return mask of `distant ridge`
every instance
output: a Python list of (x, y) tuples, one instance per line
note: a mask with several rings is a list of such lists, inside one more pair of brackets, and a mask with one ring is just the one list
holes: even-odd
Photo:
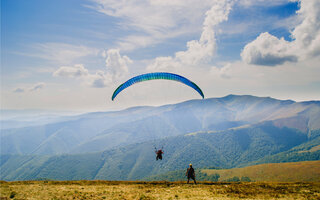
[[(223, 168), (243, 167), (256, 164), (320, 160), (320, 106), (318, 101), (302, 102), (296, 102), (289, 100), (279, 100), (268, 97), (258, 97), (247, 95), (229, 95), (225, 97), (200, 100), (192, 100), (175, 104), (152, 107), (136, 107), (118, 111), (89, 113), (70, 117), (59, 122), (30, 127), (5, 129), (0, 132), (1, 148), (0, 162), (1, 170), (0, 180), (25, 180), (41, 178), (64, 180), (87, 179), (134, 180), (175, 170), (183, 169), (191, 162), (196, 164), (197, 168), (203, 168), (213, 166)], [(154, 153), (154, 147), (165, 147), (164, 159), (160, 162), (155, 162)]]

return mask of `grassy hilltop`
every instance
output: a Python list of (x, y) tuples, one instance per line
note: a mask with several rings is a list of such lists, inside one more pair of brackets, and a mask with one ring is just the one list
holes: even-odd
[(208, 169), (202, 170), (202, 173), (206, 173), (208, 175), (219, 174), (219, 181), (224, 181), (232, 179), (234, 177), (248, 177), (252, 181), (265, 181), (278, 182), (311, 181), (315, 181), (320, 182), (320, 161), (306, 161), (304, 162), (282, 163), (273, 163), (265, 164), (250, 166), (242, 168), (224, 169), (218, 170), (212, 169)]
[[(38, 181), (26, 181), (0, 182), (0, 199), (101, 199), (125, 199), (129, 200), (134, 199), (141, 200), (172, 199), (277, 199), (320, 199), (320, 161), (307, 161), (303, 162), (283, 163), (273, 163), (250, 166), (241, 168), (225, 169), (196, 169), (196, 173), (198, 184), (186, 184), (185, 170), (172, 171), (167, 173), (146, 178), (147, 181), (105, 181), (101, 180), (57, 181), (48, 180)], [(252, 182), (235, 182), (240, 181), (254, 181)], [(185, 180), (183, 181), (174, 181), (176, 180)]]
[(185, 182), (150, 182), (116, 181), (21, 181), (19, 182), (1, 182), (0, 199), (7, 199), (11, 198), (18, 199), (105, 199), (125, 199), (129, 200), (134, 199), (142, 200), (161, 199), (238, 199), (320, 199), (320, 182), (312, 183), (253, 183), (215, 183), (203, 182), (197, 185), (185, 184)]

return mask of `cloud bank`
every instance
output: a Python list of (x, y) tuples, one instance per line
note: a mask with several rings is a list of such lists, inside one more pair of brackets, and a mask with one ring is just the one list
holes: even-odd
[(123, 78), (127, 76), (129, 72), (128, 68), (128, 64), (133, 62), (126, 56), (121, 56), (118, 49), (111, 49), (104, 53), (104, 55), (106, 58), (106, 71), (99, 70), (94, 73), (90, 73), (88, 69), (87, 69), (81, 64), (77, 64), (73, 66), (63, 66), (57, 69), (53, 74), (54, 77), (58, 77), (73, 78), (82, 80), (85, 84), (91, 87), (97, 88), (101, 88), (105, 87), (109, 85), (116, 80), (120, 78)]
[(315, 57), (320, 55), (320, 0), (301, 0), (300, 4), (300, 8), (297, 12), (298, 16), (302, 19), (301, 23), (295, 27), (291, 33), (292, 41), (287, 41), (283, 38), (278, 39), (278, 38), (268, 33), (262, 33), (253, 41), (245, 46), (241, 54), (242, 60), (249, 64), (272, 66), (280, 65), (286, 62), (296, 62), (299, 60), (303, 60)]
[(33, 44), (32, 47), (33, 51), (34, 49), (34, 53), (17, 53), (24, 55), (34, 57), (65, 64), (68, 63), (68, 64), (83, 57), (96, 55), (100, 52), (96, 48), (92, 48), (82, 45), (75, 45), (67, 43), (49, 42), (47, 43), (41, 43)]
[(117, 47), (123, 50), (131, 50), (159, 43), (167, 39), (197, 33), (201, 30), (201, 23), (204, 17), (204, 13), (217, 3), (219, 1), (206, 0), (202, 0), (200, 4), (198, 0), (177, 0), (173, 1), (169, 0), (135, 0), (129, 1), (107, 0), (93, 0), (96, 4), (95, 6), (91, 7), (101, 13), (120, 19), (118, 24), (124, 31), (129, 32), (129, 35), (117, 41)]
[(176, 52), (174, 57), (160, 57), (156, 58), (152, 64), (147, 67), (147, 71), (175, 70), (183, 65), (192, 66), (210, 61), (213, 57), (217, 47), (216, 42), (216, 35), (215, 26), (222, 22), (227, 20), (232, 5), (232, 1), (226, 1), (215, 1), (210, 10), (206, 11), (206, 16), (204, 21), (201, 35), (199, 40), (194, 40), (187, 42), (187, 51), (182, 51)]
[(84, 77), (88, 75), (89, 73), (87, 69), (81, 64), (77, 64), (72, 67), (68, 66), (63, 66), (61, 67), (53, 73), (53, 76), (58, 77), (58, 76), (62, 77), (77, 78)]

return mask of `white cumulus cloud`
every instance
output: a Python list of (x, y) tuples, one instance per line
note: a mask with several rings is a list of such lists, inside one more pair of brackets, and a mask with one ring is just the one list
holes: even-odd
[(147, 67), (148, 71), (159, 70), (171, 70), (175, 68), (178, 68), (182, 65), (186, 65), (190, 66), (208, 62), (213, 57), (216, 50), (216, 41), (215, 34), (216, 36), (215, 26), (222, 22), (227, 20), (233, 1), (226, 1), (215, 1), (211, 8), (206, 12), (206, 16), (204, 21), (201, 35), (199, 40), (194, 40), (187, 42), (187, 51), (182, 51), (176, 52), (175, 57), (160, 57), (156, 58), (152, 64)]
[(266, 32), (261, 34), (252, 42), (246, 45), (241, 55), (243, 60), (248, 63), (260, 65), (272, 66), (282, 64), (287, 61), (293, 62), (297, 61), (297, 57), (291, 43), (287, 41), (283, 38), (279, 39), (272, 35)]
[(246, 62), (250, 64), (272, 66), (283, 64), (285, 62), (294, 62), (314, 57), (320, 55), (320, 0), (300, 0), (300, 8), (297, 12), (298, 16), (302, 19), (300, 24), (296, 26), (293, 30), (291, 34), (293, 41), (287, 41), (283, 38), (279, 39), (272, 35), (268, 33), (263, 33), (258, 36), (255, 40), (245, 46), (241, 54), (242, 59)]
[(167, 39), (185, 35), (198, 33), (201, 29), (201, 23), (203, 19), (205, 11), (209, 10), (214, 5), (221, 0), (202, 0), (200, 4), (198, 0), (177, 0), (173, 1), (169, 0), (135, 0), (129, 1), (107, 0), (92, 0), (97, 4), (93, 8), (99, 12), (118, 18), (120, 27), (127, 31), (128, 29), (132, 30), (125, 36), (117, 41), (118, 47), (122, 50), (131, 50), (159, 43)]
[(97, 88), (102, 88), (107, 86), (118, 79), (124, 78), (129, 74), (128, 65), (133, 62), (126, 56), (121, 56), (118, 49), (111, 49), (101, 55), (106, 58), (106, 71), (99, 70), (94, 73), (90, 73), (88, 69), (82, 64), (77, 64), (73, 66), (63, 66), (57, 69), (53, 74), (53, 76), (58, 77), (63, 77), (74, 78), (82, 80), (86, 84), (92, 87)]
[(77, 78), (87, 76), (89, 73), (87, 69), (81, 64), (77, 64), (73, 66), (63, 66), (61, 67), (53, 73), (53, 76), (68, 77), (73, 78)]
[(107, 51), (107, 57), (106, 62), (107, 72), (111, 74), (113, 78), (122, 78), (128, 75), (129, 70), (128, 69), (128, 64), (131, 64), (132, 62), (132, 61), (129, 57), (120, 55), (120, 50), (118, 49), (111, 49)]
[(111, 83), (112, 79), (111, 75), (99, 70), (95, 74), (91, 75), (87, 78), (89, 85), (95, 88), (103, 88), (107, 86)]

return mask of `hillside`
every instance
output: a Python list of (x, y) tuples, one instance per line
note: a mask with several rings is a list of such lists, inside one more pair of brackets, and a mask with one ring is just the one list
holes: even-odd
[[(320, 103), (316, 101), (302, 102), (285, 101), (262, 97), (229, 95), (225, 97), (200, 100), (193, 100), (177, 104), (158, 107), (140, 107), (119, 111), (112, 112), (90, 113), (72, 117), (63, 122), (49, 124), (42, 126), (1, 130), (0, 180), (31, 180), (45, 178), (60, 180), (98, 179), (109, 180), (135, 180), (172, 171), (183, 169), (191, 162), (198, 168), (212, 167), (227, 168), (241, 167), (265, 163), (294, 162), (303, 161), (320, 160)], [(155, 162), (154, 148), (164, 146), (164, 160)]]
[[(208, 181), (231, 182), (297, 182), (320, 182), (320, 161), (305, 161), (303, 162), (279, 163), (272, 163), (256, 165), (241, 168), (223, 169), (196, 169), (196, 177), (198, 181)], [(185, 173), (186, 169), (182, 170), (172, 171), (162, 174), (156, 175), (144, 178), (144, 180), (151, 181), (185, 181), (186, 179)]]
[(239, 167), (243, 166), (260, 164), (263, 163), (269, 163), (290, 162), (296, 162), (306, 160), (320, 160), (320, 150), (319, 152), (320, 137), (316, 137), (315, 139), (312, 139), (287, 151), (285, 151), (272, 155), (265, 156), (264, 158), (251, 162), (247, 163), (246, 165), (240, 164)]
[[(255, 126), (239, 129), (234, 129), (226, 131), (192, 134), (188, 134), (151, 142), (146, 142), (113, 149), (98, 153), (71, 155), (41, 156), (33, 155), (26, 156), (1, 155), (1, 167), (2, 171), (0, 179), (5, 180), (26, 180), (42, 178), (46, 178), (60, 180), (96, 179), (119, 180), (134, 180), (141, 179), (148, 176), (160, 174), (175, 170), (184, 169), (191, 162), (198, 168), (202, 168), (210, 166), (225, 168), (250, 165), (257, 163), (266, 163), (274, 161), (283, 162), (314, 160), (320, 160), (320, 150), (308, 151), (320, 144), (320, 136), (309, 141), (305, 134), (295, 129), (284, 128), (280, 129), (272, 125), (272, 123), (263, 123)], [(156, 162), (153, 150), (155, 144), (165, 144), (164, 153), (164, 160)]]
[[(273, 121), (274, 125), (280, 128), (287, 127), (297, 129), (304, 133), (309, 137), (313, 137), (311, 132), (320, 129), (320, 105), (318, 101), (302, 102), (296, 102), (288, 100), (279, 100), (266, 97), (258, 97), (246, 95), (241, 96), (235, 95), (230, 95), (220, 98), (210, 98), (202, 100), (193, 100), (171, 105), (167, 105), (158, 107), (139, 107), (127, 109), (122, 111), (90, 113), (58, 119), (54, 122), (37, 126), (32, 123), (28, 126), (24, 127), (17, 123), (17, 128), (2, 129), (0, 134), (1, 144), (1, 154), (34, 154), (38, 155), (71, 154), (85, 153), (102, 151), (116, 147), (121, 146), (168, 137), (186, 134), (191, 132), (208, 131), (220, 131), (241, 126), (254, 124), (266, 121)], [(12, 120), (9, 126), (6, 125), (7, 121), (0, 121), (3, 127), (12, 127)]]
[(220, 175), (219, 181), (226, 181), (230, 180), (235, 177), (248, 177), (252, 181), (259, 181), (282, 182), (302, 182), (307, 181), (320, 182), (320, 161), (307, 161), (303, 162), (283, 163), (272, 163), (250, 166), (242, 168), (224, 169), (219, 170), (213, 169), (205, 169), (200, 172), (205, 173), (209, 176), (216, 174)]

